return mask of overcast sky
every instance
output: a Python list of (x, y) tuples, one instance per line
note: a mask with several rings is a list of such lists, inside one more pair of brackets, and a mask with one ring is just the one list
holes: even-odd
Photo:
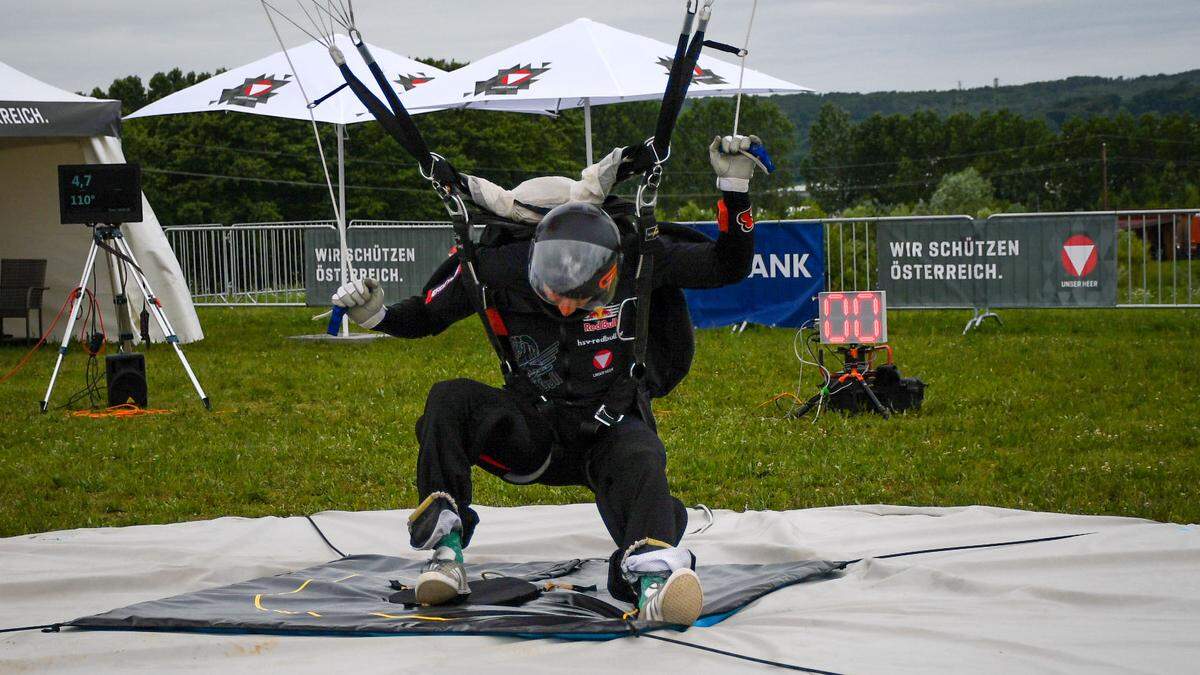
[[(919, 90), (990, 85), (993, 78), (1011, 84), (1081, 75), (1128, 76), (1175, 72), (1200, 67), (1200, 0), (759, 0), (749, 66), (821, 91)], [(190, 70), (236, 67), (278, 50), (258, 0), (0, 0), (4, 28), (0, 35), (0, 61), (64, 89), (87, 90), (128, 74), (149, 75), (176, 66)], [(473, 60), (582, 16), (669, 42), (677, 35), (684, 3), (680, 0), (354, 0), (359, 26), (369, 41), (402, 54)], [(727, 42), (742, 42), (752, 0), (717, 0), (710, 37)], [(291, 45), (303, 41), (301, 34), (294, 30), (284, 33)], [(295, 8), (295, 0), (273, 0), (282, 7)]]

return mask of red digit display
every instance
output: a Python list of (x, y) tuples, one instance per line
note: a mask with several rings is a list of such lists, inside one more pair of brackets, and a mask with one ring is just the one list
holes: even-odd
[(886, 306), (884, 293), (879, 291), (820, 293), (819, 298), (819, 308), (821, 327), (821, 340), (827, 344), (874, 344), (886, 342), (887, 338)]

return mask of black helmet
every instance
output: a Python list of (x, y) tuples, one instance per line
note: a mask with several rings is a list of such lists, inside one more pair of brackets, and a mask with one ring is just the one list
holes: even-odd
[(590, 310), (610, 304), (616, 292), (622, 258), (620, 248), (620, 233), (613, 219), (597, 206), (580, 202), (569, 202), (553, 209), (545, 215), (537, 227), (532, 242), (528, 275), (533, 290), (546, 302), (556, 306), (560, 301), (550, 295), (588, 301), (579, 309)]

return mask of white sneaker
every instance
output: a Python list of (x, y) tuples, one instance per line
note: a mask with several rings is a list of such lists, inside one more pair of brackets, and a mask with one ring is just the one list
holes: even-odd
[(675, 570), (669, 577), (659, 577), (646, 588), (639, 600), (639, 618), (644, 621), (651, 621), (690, 626), (699, 618), (703, 607), (703, 590), (697, 574), (692, 569), (683, 568)]
[(440, 605), (470, 593), (464, 566), (456, 560), (453, 550), (444, 547), (436, 550), (432, 559), (425, 567), (418, 579), (415, 589), (416, 601), (422, 605)]

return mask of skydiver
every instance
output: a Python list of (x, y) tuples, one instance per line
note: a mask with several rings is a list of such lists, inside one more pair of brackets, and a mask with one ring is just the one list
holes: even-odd
[[(686, 529), (687, 510), (668, 490), (665, 447), (657, 434), (648, 391), (641, 387), (630, 410), (589, 431), (589, 424), (610, 388), (629, 370), (634, 354), (622, 309), (636, 296), (633, 241), (600, 206), (618, 181), (642, 168), (644, 147), (621, 148), (583, 171), (578, 182), (564, 177), (537, 177), (508, 191), (475, 176), (454, 175), (462, 189), (479, 206), (508, 220), (536, 225), (532, 240), (479, 249), (477, 274), (492, 294), (496, 316), (491, 329), (511, 346), (524, 384), (497, 388), (466, 378), (434, 384), (416, 426), (419, 449), (416, 483), (421, 502), (409, 519), (410, 544), (433, 553), (415, 588), (419, 603), (440, 605), (470, 592), (462, 559), (479, 519), (472, 507), (472, 465), (512, 482), (586, 486), (594, 492), (601, 519), (618, 548), (610, 556), (608, 590), (615, 598), (637, 604), (640, 620), (692, 625), (702, 611), (703, 593), (692, 552), (678, 545)], [(749, 184), (758, 163), (748, 152), (756, 136), (715, 137), (708, 150), (722, 198), (718, 204), (719, 237), (714, 241), (688, 242), (665, 240), (652, 268), (654, 288), (714, 288), (742, 281), (751, 271), (754, 243)], [(374, 278), (352, 281), (339, 288), (332, 298), (357, 325), (406, 339), (436, 335), (474, 312), (459, 266), (429, 282), (422, 294), (385, 307), (383, 290)], [(690, 322), (674, 329), (692, 331)]]

